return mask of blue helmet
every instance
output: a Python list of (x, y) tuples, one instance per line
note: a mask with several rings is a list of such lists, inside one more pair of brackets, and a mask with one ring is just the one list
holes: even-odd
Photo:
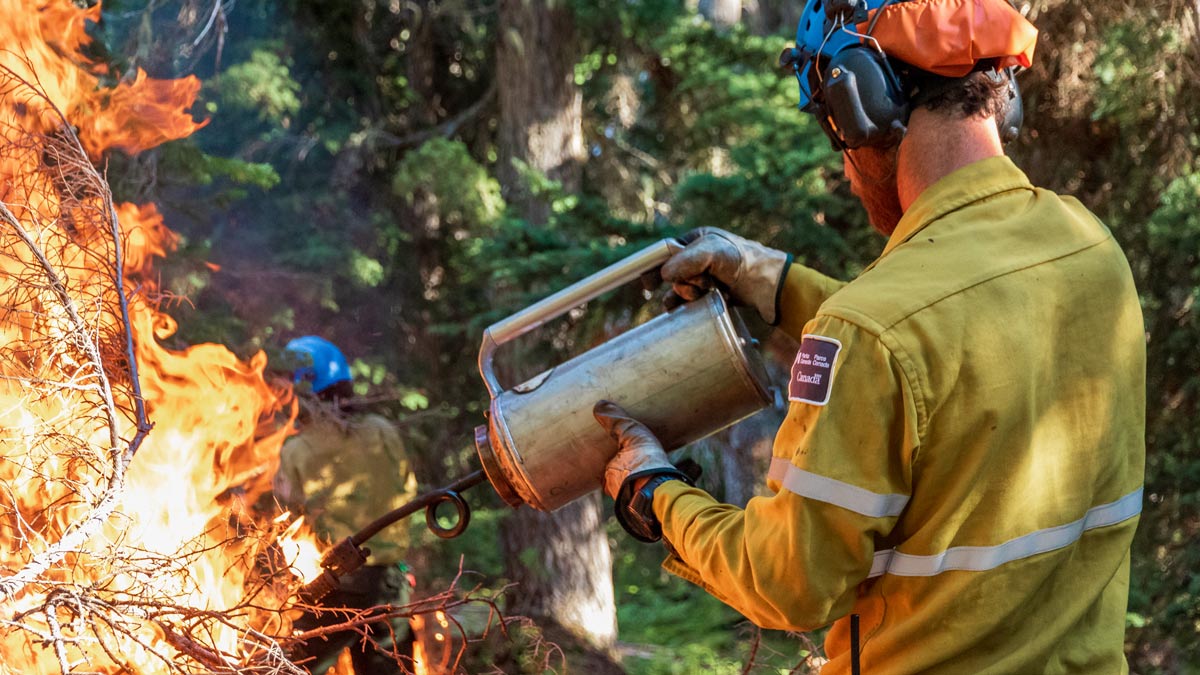
[(897, 0), (807, 0), (797, 28), (795, 48), (785, 50), (780, 58), (781, 65), (790, 66), (798, 79), (801, 110), (814, 115), (836, 149), (842, 150), (871, 145), (895, 144), (905, 133), (910, 104), (889, 59), (877, 46), (864, 45), (864, 36), (855, 26), (867, 20), (870, 12)]
[(289, 341), (285, 348), (286, 351), (308, 359), (312, 363), (297, 368), (293, 374), (294, 382), (299, 383), (303, 381), (311, 381), (313, 393), (319, 393), (340, 382), (348, 382), (352, 380), (349, 364), (341, 351), (332, 342), (316, 336), (303, 336)]
[[(806, 109), (814, 99), (814, 88), (819, 88), (818, 75), (815, 69), (819, 61), (830, 59), (849, 48), (862, 46), (861, 36), (854, 32), (854, 24), (865, 20), (868, 12), (890, 3), (885, 0), (862, 0), (858, 2), (840, 3), (853, 5), (852, 15), (830, 17), (826, 13), (829, 3), (825, 0), (807, 0), (797, 27), (796, 42), (799, 58), (794, 65), (800, 88), (799, 108)], [(839, 19), (844, 19), (844, 23), (838, 23)]]

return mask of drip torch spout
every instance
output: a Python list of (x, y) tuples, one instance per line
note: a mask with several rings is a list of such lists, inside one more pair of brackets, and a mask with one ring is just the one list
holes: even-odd
[[(465, 531), (470, 521), (470, 507), (459, 493), (486, 481), (483, 470), (478, 470), (447, 485), (428, 492), (381, 516), (353, 535), (342, 540), (325, 553), (321, 561), (322, 573), (315, 579), (300, 589), (300, 600), (306, 604), (314, 604), (339, 587), (339, 578), (356, 570), (364, 564), (371, 551), (362, 545), (387, 527), (424, 509), (426, 514), (426, 525), (436, 536), (447, 539), (457, 537)], [(442, 527), (438, 521), (437, 510), (440, 505), (448, 502), (454, 505), (457, 518), (451, 527)]]

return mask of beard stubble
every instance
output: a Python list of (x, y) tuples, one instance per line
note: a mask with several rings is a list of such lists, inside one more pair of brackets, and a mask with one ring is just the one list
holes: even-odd
[(890, 236), (897, 226), (903, 214), (897, 187), (897, 161), (898, 147), (886, 148), (865, 147), (854, 150), (846, 150), (845, 173), (850, 182), (851, 190), (863, 204), (871, 226), (885, 236)]

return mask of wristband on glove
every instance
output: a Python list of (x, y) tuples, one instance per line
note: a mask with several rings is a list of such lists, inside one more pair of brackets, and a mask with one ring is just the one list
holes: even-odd
[[(690, 486), (694, 486), (693, 479), (678, 469), (653, 468), (630, 474), (623, 482), (615, 500), (614, 508), (615, 516), (625, 531), (637, 540), (647, 543), (653, 543), (662, 540), (661, 524), (653, 512), (653, 495), (656, 488), (669, 480), (681, 480)], [(639, 489), (633, 489), (637, 480), (648, 475), (652, 477)]]
[(787, 276), (794, 261), (794, 255), (787, 252), (785, 261), (779, 276), (775, 290), (774, 299), (774, 315), (773, 320), (768, 321), (769, 325), (774, 326), (778, 326), (782, 320), (782, 315), (781, 304), (783, 292), (785, 288)]

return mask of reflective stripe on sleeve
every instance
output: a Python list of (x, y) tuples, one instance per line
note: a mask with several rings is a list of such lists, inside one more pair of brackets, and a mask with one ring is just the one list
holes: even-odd
[(784, 489), (798, 495), (838, 506), (869, 517), (889, 517), (898, 516), (907, 504), (909, 497), (901, 494), (880, 494), (840, 481), (802, 470), (796, 467), (786, 458), (773, 457), (768, 478), (780, 481)]
[(952, 547), (939, 554), (925, 556), (905, 554), (891, 549), (875, 553), (869, 578), (888, 574), (903, 576), (933, 576), (946, 571), (986, 571), (1014, 561), (1066, 547), (1078, 541), (1085, 531), (1114, 525), (1138, 515), (1142, 508), (1143, 487), (1134, 491), (1113, 502), (1088, 509), (1083, 518), (1069, 524), (1038, 530), (994, 546), (970, 546)]

